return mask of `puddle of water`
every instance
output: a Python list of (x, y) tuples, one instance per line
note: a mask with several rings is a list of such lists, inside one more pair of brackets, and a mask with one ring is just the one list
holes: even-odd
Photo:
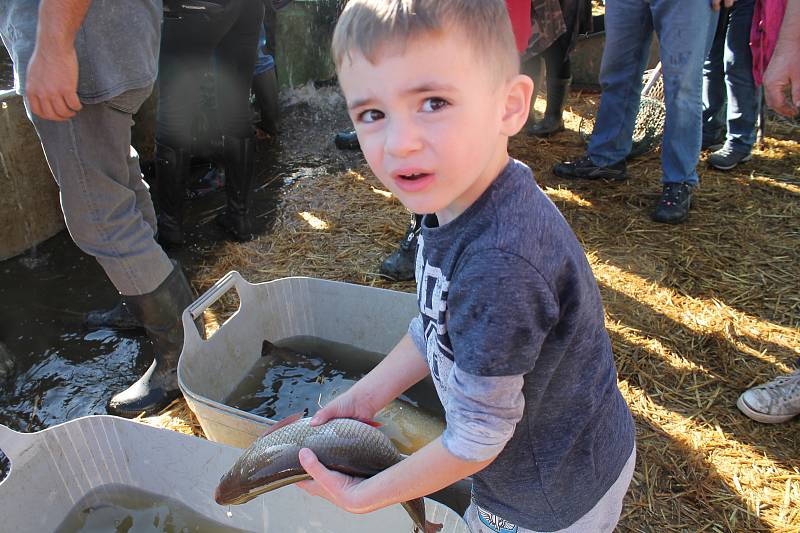
[(8, 55), (5, 47), (0, 45), (0, 91), (5, 90), (13, 89), (14, 85), (13, 72), (13, 66), (10, 58)]
[(105, 413), (105, 403), (112, 393), (122, 389), (138, 377), (138, 363), (152, 356), (149, 344), (142, 335), (124, 335), (106, 330), (91, 332), (84, 330), (82, 324), (83, 314), (92, 309), (112, 306), (117, 298), (117, 293), (95, 260), (83, 254), (71, 241), (65, 231), (23, 255), (0, 263), (0, 341), (4, 342), (14, 362), (15, 371), (0, 387), (0, 423), (21, 431), (36, 431), (79, 416)]
[(232, 527), (209, 519), (175, 499), (150, 493), (137, 488), (118, 485), (98, 487), (86, 495), (75, 505), (54, 533), (190, 533), (247, 533), (246, 530)]

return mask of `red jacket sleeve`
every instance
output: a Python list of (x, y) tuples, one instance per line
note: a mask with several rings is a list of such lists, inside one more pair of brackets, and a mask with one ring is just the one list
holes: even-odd
[(511, 21), (517, 47), (521, 54), (526, 49), (532, 32), (531, 19), (531, 0), (506, 0), (507, 7)]

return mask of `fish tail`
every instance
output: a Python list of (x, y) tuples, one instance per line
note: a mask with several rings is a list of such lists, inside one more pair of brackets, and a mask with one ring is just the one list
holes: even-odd
[(425, 521), (424, 532), (425, 533), (436, 533), (440, 531), (443, 527), (444, 526), (440, 523), (433, 523), (429, 521)]

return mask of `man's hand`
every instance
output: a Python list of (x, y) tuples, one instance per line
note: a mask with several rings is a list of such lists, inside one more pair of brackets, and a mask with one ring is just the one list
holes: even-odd
[(711, 4), (714, 11), (719, 11), (722, 6), (729, 8), (733, 6), (736, 0), (712, 0)]
[(82, 107), (77, 95), (78, 79), (78, 61), (74, 44), (76, 35), (93, 0), (41, 0), (39, 11), (35, 49), (28, 68), (25, 92), (32, 113), (47, 120), (64, 121), (75, 115)]
[(38, 43), (28, 67), (26, 87), (26, 93), (32, 113), (44, 119), (55, 121), (64, 121), (75, 115), (82, 107), (77, 95), (78, 75), (78, 62), (74, 46), (59, 50), (49, 46)]
[(793, 117), (800, 112), (800, 58), (791, 54), (776, 51), (771, 60), (765, 73), (763, 81), (767, 105), (784, 116)]

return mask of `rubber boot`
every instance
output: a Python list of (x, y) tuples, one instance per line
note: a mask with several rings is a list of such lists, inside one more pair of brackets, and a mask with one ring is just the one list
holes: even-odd
[(254, 138), (238, 138), (226, 136), (223, 140), (223, 150), (225, 165), (227, 205), (225, 211), (217, 217), (217, 223), (237, 241), (244, 242), (251, 240), (253, 236), (249, 202), (254, 172)]
[(347, 130), (336, 133), (334, 137), (334, 142), (337, 148), (341, 150), (360, 150), (360, 143), (355, 130)]
[(413, 280), (415, 276), (415, 267), (417, 238), (421, 229), (422, 215), (414, 214), (398, 249), (384, 260), (380, 267), (381, 274), (395, 281), (406, 281)]
[(183, 204), (186, 179), (188, 175), (190, 162), (190, 155), (188, 151), (183, 150), (156, 143), (156, 171), (158, 219), (158, 239), (161, 244), (172, 245), (180, 245), (184, 244), (183, 219)]
[(547, 83), (547, 104), (545, 113), (543, 118), (528, 129), (528, 133), (534, 136), (545, 137), (564, 130), (563, 113), (567, 96), (571, 82), (571, 78), (551, 80), (548, 76)]
[(155, 359), (143, 376), (127, 389), (112, 397), (107, 407), (109, 413), (130, 418), (143, 414), (148, 416), (158, 412), (180, 395), (177, 379), (177, 364), (183, 345), (183, 331), (181, 316), (183, 310), (191, 304), (193, 299), (191, 289), (179, 265), (176, 264), (173, 270), (157, 289), (148, 294), (124, 297), (132, 313), (143, 323), (148, 336), (154, 344)]
[(542, 82), (544, 75), (543, 62), (540, 55), (535, 55), (523, 61), (521, 68), (522, 73), (530, 77), (534, 83), (533, 93), (531, 98), (529, 114), (525, 125), (523, 129), (527, 132), (531, 128), (535, 122), (534, 117), (534, 110), (538, 95), (541, 92)]
[(102, 329), (107, 328), (119, 330), (133, 330), (143, 328), (143, 324), (132, 314), (129, 308), (122, 299), (114, 307), (107, 310), (87, 312), (84, 318), (84, 327), (88, 329)]
[(254, 77), (252, 85), (253, 90), (257, 104), (260, 109), (261, 115), (259, 126), (262, 130), (271, 136), (276, 137), (278, 133), (279, 106), (278, 101), (278, 86), (275, 69), (271, 69)]

